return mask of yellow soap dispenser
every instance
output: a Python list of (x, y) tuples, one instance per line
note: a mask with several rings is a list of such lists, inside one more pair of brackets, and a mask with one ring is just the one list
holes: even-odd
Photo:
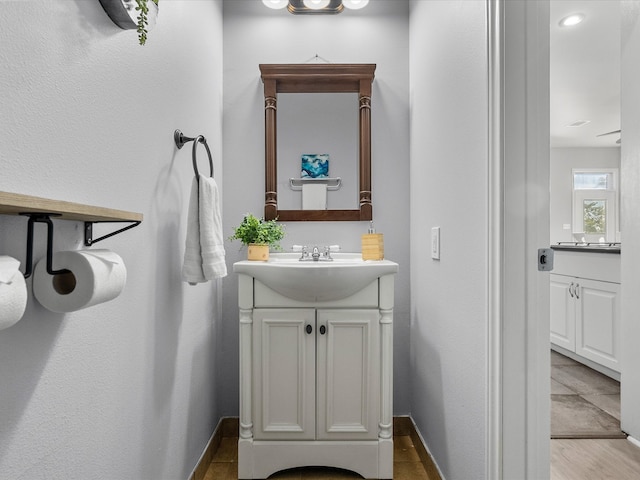
[(370, 222), (368, 233), (362, 235), (362, 260), (380, 260), (384, 259), (384, 245), (383, 234), (375, 233), (375, 229), (372, 222)]

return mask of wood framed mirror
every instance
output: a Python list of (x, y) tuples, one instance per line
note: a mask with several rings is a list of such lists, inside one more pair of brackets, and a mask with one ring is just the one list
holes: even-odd
[[(365, 221), (372, 220), (371, 182), (371, 94), (376, 64), (260, 64), (261, 77), (264, 85), (265, 131), (265, 201), (264, 216), (265, 220), (277, 219), (279, 221)], [(277, 146), (277, 111), (278, 93), (357, 93), (358, 97), (358, 199), (359, 207), (354, 209), (300, 210), (278, 209)]]

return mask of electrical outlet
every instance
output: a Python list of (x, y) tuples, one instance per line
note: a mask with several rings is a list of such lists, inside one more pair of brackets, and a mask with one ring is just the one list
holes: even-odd
[(440, 260), (440, 227), (433, 227), (431, 230), (431, 258), (436, 260)]

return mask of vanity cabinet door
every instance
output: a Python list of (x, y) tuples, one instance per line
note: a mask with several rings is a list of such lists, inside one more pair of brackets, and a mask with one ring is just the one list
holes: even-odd
[(619, 357), (620, 333), (620, 284), (584, 279), (580, 278), (577, 293), (578, 299), (576, 317), (577, 321), (576, 328), (576, 353), (588, 359), (598, 363), (618, 372), (620, 371)]
[(315, 309), (253, 309), (254, 348), (253, 354), (254, 430), (254, 439), (309, 440), (315, 439), (316, 351), (316, 332)]
[(376, 310), (320, 309), (317, 313), (317, 416), (317, 440), (356, 440), (377, 439), (380, 416), (380, 312)]
[(576, 284), (574, 277), (554, 274), (550, 274), (550, 320), (551, 342), (570, 351), (575, 351), (575, 312), (576, 306), (574, 289)]

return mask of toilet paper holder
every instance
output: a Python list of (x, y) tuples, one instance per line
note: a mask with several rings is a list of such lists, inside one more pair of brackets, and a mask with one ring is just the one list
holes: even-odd
[(28, 223), (27, 240), (26, 265), (24, 276), (25, 279), (31, 276), (33, 272), (33, 248), (34, 226), (35, 223), (47, 223), (47, 239), (46, 262), (46, 271), (51, 275), (56, 275), (70, 273), (68, 269), (54, 270), (52, 266), (53, 248), (53, 223), (50, 217), (53, 216), (58, 216), (61, 214), (49, 213), (21, 213), (21, 214), (29, 217)]
[[(54, 226), (51, 217), (62, 216), (58, 213), (46, 213), (24, 212), (19, 214), (29, 217), (27, 235), (26, 262), (24, 278), (30, 277), (33, 272), (33, 249), (34, 227), (34, 223), (43, 223), (47, 224), (46, 270), (49, 275), (57, 275), (71, 273), (66, 269), (54, 270), (52, 265), (53, 261), (53, 236)], [(96, 239), (92, 239), (92, 227), (94, 222), (90, 221), (85, 221), (85, 245), (90, 246), (100, 241), (125, 231), (139, 225), (142, 221), (135, 220), (131, 220), (131, 224), (114, 232), (102, 236)], [(111, 221), (101, 219), (100, 223)]]

